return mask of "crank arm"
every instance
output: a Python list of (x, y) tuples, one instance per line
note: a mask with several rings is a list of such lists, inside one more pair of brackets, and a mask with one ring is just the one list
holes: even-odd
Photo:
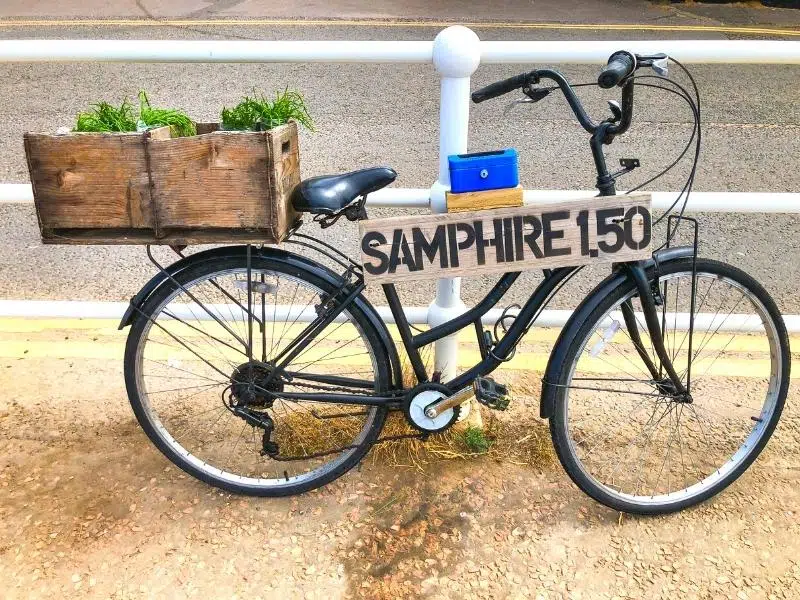
[(462, 404), (475, 394), (473, 386), (468, 386), (450, 396), (444, 398), (425, 408), (425, 416), (431, 419), (435, 418), (445, 411), (454, 407)]

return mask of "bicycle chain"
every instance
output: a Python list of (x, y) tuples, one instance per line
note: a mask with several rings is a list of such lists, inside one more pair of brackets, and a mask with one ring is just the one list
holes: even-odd
[[(346, 387), (335, 387), (318, 385), (307, 383), (297, 383), (293, 380), (292, 382), (286, 382), (294, 386), (303, 388), (308, 389), (312, 389), (330, 392), (340, 392), (344, 393), (353, 394), (353, 389)], [(360, 394), (365, 397), (369, 397), (374, 394)], [(391, 394), (391, 392), (387, 392), (387, 394)]]
[[(279, 462), (287, 462), (299, 460), (308, 460), (342, 452), (347, 450), (361, 448), (364, 444), (353, 444), (303, 456), (290, 456), (284, 457), (277, 454), (270, 454), (262, 451), (262, 455), (267, 455), (272, 459)], [(293, 385), (306, 389), (313, 389), (331, 392), (338, 391), (348, 393), (352, 393), (352, 389), (343, 387), (336, 387), (324, 386), (307, 383), (296, 383), (292, 382)], [(372, 445), (384, 442), (415, 438), (422, 439), (427, 438), (427, 433), (414, 434), (403, 434), (381, 438), (372, 443)], [(365, 394), (364, 397), (370, 397)]]
[[(279, 462), (286, 462), (300, 460), (307, 460), (333, 454), (339, 453), (347, 450), (360, 448), (365, 444), (353, 444), (333, 449), (327, 451), (319, 452), (303, 456), (293, 456), (283, 457), (276, 454), (269, 454), (262, 452), (262, 455), (267, 455), (272, 459)], [(425, 440), (429, 434), (421, 433), (413, 433), (411, 434), (401, 434), (378, 439), (370, 444), (373, 445), (386, 442), (412, 438)]]

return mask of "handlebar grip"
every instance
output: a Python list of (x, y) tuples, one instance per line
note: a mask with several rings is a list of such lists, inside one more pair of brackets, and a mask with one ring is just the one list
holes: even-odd
[(598, 84), (600, 88), (608, 89), (613, 87), (618, 84), (630, 75), (634, 70), (636, 66), (636, 59), (634, 55), (626, 51), (619, 51), (614, 53), (610, 56), (606, 67), (604, 67), (598, 77)]
[(488, 85), (475, 91), (471, 94), (471, 98), (474, 103), (479, 103), (505, 94), (517, 89), (521, 88), (529, 82), (530, 77), (530, 73), (524, 73)]

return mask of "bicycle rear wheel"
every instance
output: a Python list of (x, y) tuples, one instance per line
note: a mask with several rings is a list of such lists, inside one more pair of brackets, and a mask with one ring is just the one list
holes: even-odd
[[(568, 350), (557, 380), (556, 410), (550, 421), (551, 434), (559, 459), (572, 480), (588, 495), (609, 507), (630, 513), (655, 514), (679, 510), (703, 501), (720, 492), (738, 478), (762, 451), (779, 420), (789, 385), (790, 357), (788, 337), (778, 308), (763, 287), (743, 271), (718, 261), (698, 259), (694, 333), (689, 356), (688, 322), (691, 309), (692, 260), (673, 261), (661, 266), (660, 288), (665, 301), (660, 310), (666, 348), (684, 384), (690, 371), (692, 403), (681, 402), (669, 392), (665, 373), (654, 378), (639, 355), (621, 314), (622, 303), (631, 302), (635, 310), (640, 307), (633, 282), (621, 286), (605, 298), (587, 317)], [(640, 313), (636, 313), (643, 348), (658, 367), (659, 363)]]
[[(145, 303), (128, 336), (125, 358), (125, 376), (129, 399), (139, 423), (156, 446), (177, 466), (203, 481), (236, 493), (264, 496), (294, 495), (333, 481), (359, 462), (381, 431), (386, 414), (385, 408), (277, 399), (264, 392), (317, 392), (369, 394), (388, 390), (391, 369), (379, 334), (365, 313), (365, 303), (358, 298), (335, 321), (314, 336), (309, 345), (285, 368), (289, 374), (271, 378), (274, 363), (307, 325), (302, 316), (314, 318), (336, 292), (336, 280), (288, 256), (253, 251), (249, 282), (245, 256), (224, 257), (190, 266), (157, 289)], [(262, 429), (233, 412), (235, 406), (244, 407), (257, 418), (275, 424), (266, 455)], [(247, 351), (252, 324), (252, 352)]]

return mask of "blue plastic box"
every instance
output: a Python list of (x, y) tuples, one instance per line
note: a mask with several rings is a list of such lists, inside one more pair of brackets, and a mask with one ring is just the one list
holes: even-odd
[(516, 187), (519, 183), (518, 164), (518, 155), (516, 149), (510, 148), (509, 149), (468, 154), (452, 155), (448, 156), (449, 169), (451, 182), (451, 192), (458, 193)]

